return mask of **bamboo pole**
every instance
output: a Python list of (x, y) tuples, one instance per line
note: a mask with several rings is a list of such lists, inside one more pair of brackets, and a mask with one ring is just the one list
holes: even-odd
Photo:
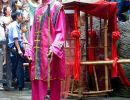
[[(114, 63), (114, 60), (110, 60), (108, 61), (90, 61), (84, 62), (80, 62), (81, 65), (91, 65), (89, 64), (97, 65), (101, 65), (105, 64), (109, 65)], [(120, 64), (130, 63), (130, 59), (121, 59), (116, 62)]]
[[(50, 80), (51, 76), (50, 74), (51, 70), (51, 66), (50, 68), (51, 61), (51, 57), (48, 57), (48, 71), (47, 75), (48, 73), (47, 82), (47, 92), (44, 98), (44, 100), (50, 100), (50, 96), (51, 92), (50, 84), (51, 78)], [(49, 54), (50, 42), (50, 27), (51, 29), (50, 23), (50, 19), (51, 21), (50, 16), (50, 4), (48, 4), (48, 52)]]
[(99, 89), (97, 77), (95, 66), (93, 65), (94, 78), (95, 78), (96, 90), (99, 91)]
[[(114, 63), (114, 60), (110, 60), (108, 61), (90, 61), (84, 62), (80, 62), (81, 65), (91, 65), (89, 64), (97, 65), (101, 65), (105, 64), (109, 65)], [(130, 63), (130, 59), (119, 59), (117, 62), (117, 63), (122, 64)], [(30, 64), (28, 63), (23, 63), (24, 66), (28, 66)]]
[(71, 91), (71, 93), (73, 93), (74, 87), (74, 79), (72, 79)]
[[(87, 95), (92, 94), (98, 94), (108, 92), (112, 92), (114, 90), (103, 90), (101, 91), (87, 91), (82, 93), (85, 94), (89, 94)], [(73, 92), (74, 94), (78, 92), (76, 91)], [(69, 93), (70, 93), (70, 92), (69, 91)]]
[[(104, 20), (104, 25), (105, 29), (104, 34), (104, 58), (105, 60), (108, 56), (108, 47), (107, 49), (108, 45), (107, 34), (107, 20)], [(108, 82), (109, 84), (108, 77), (108, 67), (109, 66), (105, 65), (105, 89), (108, 90), (109, 86), (109, 85)]]
[[(83, 78), (82, 71), (81, 70), (84, 68), (81, 68), (80, 73), (81, 73), (81, 74), (79, 82), (79, 88), (78, 97), (82, 97), (83, 87), (82, 89), (82, 84)], [(77, 20), (78, 18), (77, 22), (78, 20), (78, 25), (77, 26), (79, 27), (77, 27), (80, 32), (80, 11), (78, 7), (77, 12), (77, 18), (78, 16)], [(81, 54), (81, 49), (80, 52)], [(81, 59), (81, 58), (80, 57), (80, 59)]]
[[(100, 94), (100, 95), (104, 94), (107, 95), (105, 93), (114, 91), (112, 90), (103, 90), (101, 91), (93, 91), (83, 92), (83, 95), (87, 95), (88, 96), (93, 95), (91, 96), (96, 96)], [(64, 93), (71, 96), (78, 96), (77, 91), (76, 92), (74, 91), (73, 93), (67, 92)]]
[(99, 94), (108, 92), (112, 92), (114, 90), (104, 90), (102, 91), (95, 91), (83, 92), (83, 94), (88, 94), (86, 95), (93, 94)]

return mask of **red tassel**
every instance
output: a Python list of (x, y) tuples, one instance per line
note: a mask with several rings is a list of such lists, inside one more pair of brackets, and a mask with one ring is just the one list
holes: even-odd
[(116, 42), (120, 37), (120, 33), (118, 31), (114, 31), (112, 34), (112, 59), (114, 60), (114, 64), (112, 65), (111, 72), (112, 77), (118, 77), (117, 63), (117, 55), (116, 46)]
[(74, 78), (75, 80), (79, 80), (80, 78), (80, 42), (79, 41), (80, 33), (78, 29), (78, 7), (75, 7), (74, 21), (74, 27), (75, 29), (72, 33), (71, 31), (71, 35), (75, 38), (75, 51), (74, 49), (75, 54), (74, 65), (73, 69), (74, 71)]
[(79, 30), (75, 30), (71, 32), (71, 36), (77, 39), (79, 39), (80, 35), (80, 34)]
[(80, 44), (79, 40), (80, 34), (79, 30), (73, 30), (75, 31), (71, 32), (71, 36), (75, 38), (75, 52), (74, 50), (75, 54), (75, 58), (74, 61), (75, 59), (74, 64), (74, 69), (73, 67), (74, 71), (74, 78), (75, 80), (79, 80), (80, 76)]

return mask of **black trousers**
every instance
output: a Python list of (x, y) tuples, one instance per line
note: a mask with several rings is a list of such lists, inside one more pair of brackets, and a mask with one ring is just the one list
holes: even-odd
[(10, 57), (12, 65), (12, 79), (15, 80), (16, 79), (17, 80), (17, 84), (16, 84), (19, 89), (25, 88), (24, 87), (24, 69), (23, 64), (24, 60), (20, 55), (16, 54), (12, 54)]

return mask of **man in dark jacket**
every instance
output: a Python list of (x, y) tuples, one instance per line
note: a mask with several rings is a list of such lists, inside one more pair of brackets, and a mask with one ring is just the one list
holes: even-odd
[(118, 3), (118, 7), (117, 5), (118, 9), (117, 16), (119, 21), (121, 21), (125, 22), (127, 19), (126, 15), (123, 14), (123, 13), (128, 11), (130, 8), (130, 1), (128, 0), (110, 0), (113, 2), (117, 2)]

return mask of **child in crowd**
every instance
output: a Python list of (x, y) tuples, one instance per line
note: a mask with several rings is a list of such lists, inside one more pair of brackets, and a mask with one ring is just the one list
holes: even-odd
[(23, 45), (24, 50), (25, 50), (28, 43), (25, 33), (26, 34), (28, 30), (26, 23), (27, 22), (23, 22), (21, 25), (21, 37)]

